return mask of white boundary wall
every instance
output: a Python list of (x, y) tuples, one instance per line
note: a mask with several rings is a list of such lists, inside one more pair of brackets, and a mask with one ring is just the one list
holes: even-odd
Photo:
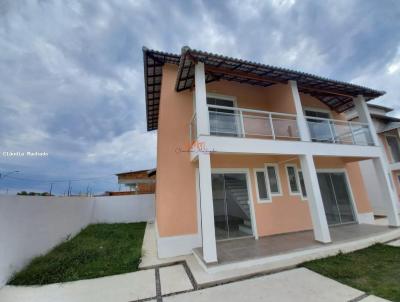
[(54, 197), (22, 196), (0, 195), (0, 287), (4, 285), (14, 272), (19, 270), (24, 266), (34, 257), (45, 253), (70, 236), (74, 236), (83, 228), (92, 223), (108, 223), (131, 222), (150, 221), (154, 220), (154, 194), (115, 196), (105, 197)]

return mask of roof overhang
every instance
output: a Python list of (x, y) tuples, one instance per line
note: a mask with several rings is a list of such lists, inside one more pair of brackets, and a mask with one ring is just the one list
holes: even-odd
[(194, 67), (197, 62), (203, 62), (205, 66), (206, 78), (207, 83), (220, 80), (234, 81), (247, 84), (265, 87), (280, 83), (285, 84), (290, 80), (296, 80), (300, 92), (312, 95), (337, 112), (342, 112), (354, 106), (353, 99), (359, 95), (363, 95), (367, 102), (384, 94), (384, 92), (353, 84), (329, 79), (306, 73), (228, 57), (183, 47), (180, 55), (171, 54), (147, 49), (143, 47), (144, 59), (146, 100), (147, 120), (147, 127), (149, 131), (157, 129), (158, 125), (158, 113), (160, 97), (162, 70), (162, 66), (166, 63), (179, 65), (175, 88), (178, 92), (193, 88), (194, 84)]

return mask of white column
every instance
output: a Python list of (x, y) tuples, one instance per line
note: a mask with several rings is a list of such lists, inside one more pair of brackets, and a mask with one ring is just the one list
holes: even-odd
[(206, 93), (205, 71), (204, 67), (204, 63), (199, 62), (195, 66), (195, 101), (197, 125), (197, 135), (209, 135), (209, 116), (207, 104)]
[(382, 149), (381, 156), (373, 159), (374, 166), (377, 176), (379, 182), (379, 186), (382, 190), (383, 195), (382, 197), (386, 207), (387, 215), (389, 222), (390, 226), (400, 227), (400, 222), (399, 217), (397, 213), (397, 202), (398, 198), (394, 186), (391, 171), (389, 167), (388, 159), (381, 144), (374, 125), (366, 102), (363, 96), (361, 95), (354, 99), (354, 104), (359, 116), (359, 120), (364, 123), (368, 123), (371, 134), (373, 141), (376, 146), (381, 146)]
[(331, 242), (330, 232), (327, 221), (322, 198), (319, 185), (316, 171), (312, 155), (306, 154), (308, 155), (301, 155), (300, 160), (304, 181), (306, 187), (308, 203), (312, 220), (313, 226), (314, 236), (315, 240), (325, 243)]
[(308, 126), (304, 115), (300, 97), (297, 85), (297, 82), (295, 81), (290, 80), (289, 83), (291, 90), (294, 103), (296, 111), (298, 128), (299, 128), (300, 137), (302, 141), (310, 141), (310, 135)]
[(368, 106), (363, 96), (359, 94), (359, 96), (353, 99), (356, 111), (357, 111), (360, 122), (365, 123), (369, 125), (369, 127), (374, 145), (378, 146), (380, 145), (378, 136), (369, 111)]
[(201, 224), (202, 233), (202, 237), (203, 255), (204, 261), (208, 263), (217, 262), (216, 240), (215, 236), (214, 215), (212, 189), (211, 172), (210, 154), (200, 152), (198, 155), (199, 171), (200, 193)]
[(375, 158), (373, 160), (374, 167), (377, 175), (378, 183), (377, 185), (381, 188), (381, 192), (383, 193), (382, 200), (384, 202), (388, 219), (389, 225), (395, 227), (400, 227), (400, 220), (398, 214), (397, 206), (397, 202), (398, 198), (395, 190), (392, 177), (392, 173), (391, 173), (387, 163), (382, 155), (381, 157)]

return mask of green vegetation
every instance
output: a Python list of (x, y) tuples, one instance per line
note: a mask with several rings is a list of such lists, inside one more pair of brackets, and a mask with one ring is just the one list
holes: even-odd
[(381, 244), (377, 244), (368, 248), (347, 254), (339, 254), (335, 256), (309, 262), (300, 265), (318, 273), (363, 291), (369, 294), (379, 296), (388, 300), (400, 302), (400, 248)]
[(39, 285), (100, 277), (136, 271), (140, 261), (142, 244), (146, 223), (123, 223), (119, 224), (100, 224), (90, 225), (73, 238), (62, 243), (45, 255), (33, 259), (29, 265), (21, 271), (15, 274), (9, 282), (10, 285)]

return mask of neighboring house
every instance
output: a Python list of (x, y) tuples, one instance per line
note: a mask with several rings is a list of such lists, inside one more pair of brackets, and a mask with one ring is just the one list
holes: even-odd
[(122, 185), (128, 190), (117, 192), (108, 192), (112, 195), (117, 195), (140, 194), (151, 194), (155, 193), (156, 183), (156, 169), (152, 169), (148, 170), (132, 171), (115, 174), (118, 178), (118, 184)]
[[(393, 185), (395, 187), (399, 200), (400, 200), (400, 139), (400, 119), (387, 115), (394, 109), (378, 105), (368, 104), (368, 108), (370, 113), (381, 144), (384, 148), (391, 173)], [(373, 162), (369, 160), (367, 161), (360, 162), (361, 169), (371, 203), (375, 214), (378, 215), (386, 215), (386, 210), (384, 206), (381, 202), (382, 193), (379, 185), (375, 185), (378, 183), (374, 169)], [(349, 120), (358, 120), (358, 114), (354, 109), (350, 109), (346, 112)], [(400, 209), (400, 201), (397, 204), (399, 211)]]
[[(331, 80), (313, 75), (204, 52), (184, 47), (179, 55), (143, 48), (146, 101), (147, 127), (149, 131), (158, 129), (157, 150), (156, 231), (159, 258), (187, 254), (197, 247), (201, 247), (203, 260), (207, 263), (218, 262), (217, 241), (252, 236), (256, 239), (263, 236), (311, 230), (317, 242), (331, 243), (330, 226), (343, 224), (373, 222), (373, 213), (360, 170), (359, 162), (371, 158), (382, 191), (381, 202), (387, 210), (389, 224), (396, 227), (400, 226), (399, 217), (395, 214), (397, 198), (386, 176), (389, 168), (365, 102), (381, 96), (384, 92), (348, 83)], [(357, 112), (360, 122), (348, 122), (343, 112), (353, 106)]]

